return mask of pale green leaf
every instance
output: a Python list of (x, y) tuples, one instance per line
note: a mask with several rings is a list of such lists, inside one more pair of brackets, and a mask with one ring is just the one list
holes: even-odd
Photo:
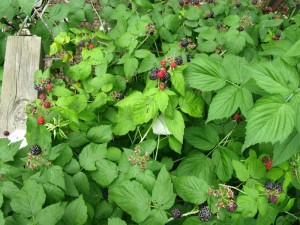
[(237, 200), (237, 204), (238, 206), (237, 211), (241, 213), (244, 217), (254, 217), (256, 215), (257, 211), (257, 202), (252, 197), (243, 195), (242, 196), (238, 196)]
[(100, 125), (96, 127), (93, 127), (88, 131), (87, 136), (91, 141), (98, 143), (103, 143), (108, 142), (113, 139), (112, 134), (112, 132), (111, 125)]
[(165, 225), (167, 223), (168, 219), (167, 213), (164, 210), (154, 209), (152, 210), (151, 211), (149, 217), (144, 221), (141, 223), (139, 224), (142, 225)]
[(135, 74), (138, 68), (138, 60), (135, 58), (130, 58), (125, 60), (124, 69), (125, 75), (128, 80), (132, 80), (131, 79)]
[(54, 165), (54, 166), (51, 167), (47, 169), (46, 174), (47, 177), (50, 183), (56, 185), (61, 188), (64, 189), (65, 189), (65, 185), (64, 174), (62, 170), (62, 167)]
[(171, 76), (172, 84), (175, 90), (182, 96), (186, 95), (185, 94), (185, 83), (184, 78), (182, 72), (182, 70), (180, 70), (176, 68), (177, 69), (171, 70), (169, 71)]
[(113, 218), (108, 218), (108, 225), (127, 225), (127, 223), (119, 218), (117, 217)]
[(225, 148), (222, 148), (220, 147), (213, 152), (212, 156), (212, 160), (216, 168), (216, 173), (219, 179), (224, 183), (230, 180), (233, 172), (232, 158), (230, 156), (230, 150)]

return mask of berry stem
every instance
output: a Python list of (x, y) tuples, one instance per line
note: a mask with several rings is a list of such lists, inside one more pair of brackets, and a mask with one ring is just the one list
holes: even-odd
[(247, 193), (233, 186), (231, 186), (223, 184), (219, 184), (219, 186), (225, 186), (238, 191), (246, 195), (249, 195)]
[(159, 148), (160, 140), (160, 135), (158, 135), (157, 143), (155, 155), (154, 160), (157, 161), (157, 157)]
[[(198, 205), (196, 206), (189, 212), (182, 214), (181, 217), (185, 217), (191, 215), (197, 214), (199, 212)], [(175, 219), (172, 217), (171, 218), (170, 217), (166, 223), (167, 223), (171, 221)]]

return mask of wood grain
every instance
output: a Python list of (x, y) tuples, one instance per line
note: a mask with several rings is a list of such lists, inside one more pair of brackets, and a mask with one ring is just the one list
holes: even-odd
[(34, 75), (37, 69), (40, 69), (42, 65), (42, 51), (41, 38), (33, 36), (9, 36), (7, 40), (7, 44), (5, 58), (3, 74), (2, 89), (0, 105), (0, 138), (3, 138), (3, 131), (7, 130), (11, 133), (17, 130), (26, 130), (26, 114), (25, 110), (28, 102), (37, 98), (37, 92), (34, 88)]

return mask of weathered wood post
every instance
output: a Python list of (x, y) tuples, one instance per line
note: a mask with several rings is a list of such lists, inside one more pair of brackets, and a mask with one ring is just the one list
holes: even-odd
[(38, 93), (34, 89), (34, 74), (37, 69), (41, 69), (42, 63), (42, 46), (40, 37), (32, 36), (9, 36), (7, 40), (7, 44), (5, 58), (3, 74), (2, 89), (0, 105), (0, 138), (4, 138), (3, 132), (7, 130), (11, 133), (17, 130), (26, 130), (26, 115), (25, 108), (27, 103), (32, 100), (36, 99)]

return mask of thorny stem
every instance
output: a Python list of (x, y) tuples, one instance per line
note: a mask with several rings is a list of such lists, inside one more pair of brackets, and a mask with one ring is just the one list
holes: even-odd
[(145, 139), (152, 128), (156, 120), (157, 116), (153, 119), (153, 120), (152, 124), (150, 126), (142, 138), (141, 137), (140, 143), (144, 141), (144, 139)]

